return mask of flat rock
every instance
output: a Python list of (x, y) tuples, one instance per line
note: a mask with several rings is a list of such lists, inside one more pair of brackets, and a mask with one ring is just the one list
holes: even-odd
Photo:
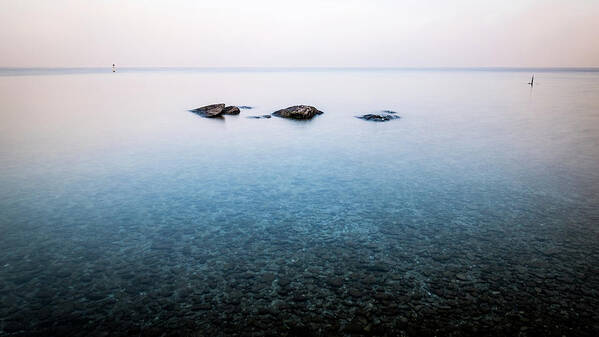
[(263, 273), (261, 277), (264, 282), (271, 283), (275, 278), (275, 274), (271, 273)]
[(261, 116), (248, 116), (248, 118), (257, 119), (267, 119), (271, 118), (271, 115), (263, 115)]
[(214, 104), (210, 105), (204, 106), (194, 109), (190, 111), (193, 112), (204, 117), (212, 118), (221, 116), (225, 108), (225, 104)]
[(328, 284), (334, 287), (341, 287), (343, 284), (343, 279), (340, 277), (334, 277), (327, 280)]
[(380, 122), (384, 122), (389, 121), (395, 119), (399, 119), (400, 117), (395, 115), (389, 114), (366, 114), (361, 116), (357, 116), (357, 118), (369, 121)]
[(243, 106), (238, 106), (239, 109), (253, 109), (253, 108), (252, 106), (248, 106), (242, 105)]
[(306, 120), (304, 119), (310, 119), (317, 115), (323, 114), (323, 112), (319, 110), (312, 106), (302, 105), (296, 105), (298, 106), (293, 106), (273, 112), (275, 113), (271, 115), (286, 118)]
[(389, 267), (387, 265), (380, 263), (375, 263), (377, 264), (373, 264), (366, 266), (366, 269), (370, 271), (377, 272), (387, 272), (389, 271)]
[(374, 296), (375, 299), (380, 300), (390, 300), (392, 297), (388, 294), (381, 291), (377, 291)]

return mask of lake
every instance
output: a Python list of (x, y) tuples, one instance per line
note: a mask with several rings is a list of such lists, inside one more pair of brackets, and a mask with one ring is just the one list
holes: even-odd
[[(123, 68), (89, 69), (0, 69), (0, 335), (13, 336), (201, 336), (498, 335), (592, 336), (599, 333), (599, 71), (595, 69), (306, 69), (228, 68), (215, 69)], [(313, 105), (325, 113), (309, 121), (247, 118), (298, 104)], [(239, 115), (209, 120), (188, 110), (213, 103), (252, 106)], [(364, 121), (355, 116), (392, 110), (402, 118), (383, 123)], [(526, 85), (534, 71), (535, 86)]]

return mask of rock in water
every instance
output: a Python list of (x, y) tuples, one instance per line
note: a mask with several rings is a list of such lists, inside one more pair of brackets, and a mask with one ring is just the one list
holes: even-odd
[(252, 106), (248, 106), (242, 105), (243, 106), (238, 106), (239, 109), (253, 109), (253, 108)]
[(394, 119), (398, 119), (401, 117), (397, 116), (388, 114), (367, 114), (360, 116), (356, 117), (365, 120), (379, 122), (384, 122), (389, 121)]
[(271, 115), (263, 115), (261, 116), (248, 116), (248, 118), (255, 119), (267, 119), (271, 118)]
[(222, 115), (223, 111), (225, 108), (225, 104), (211, 104), (213, 105), (209, 105), (201, 107), (191, 110), (193, 112), (202, 116), (207, 117), (217, 117), (221, 115)]
[(222, 113), (228, 115), (236, 115), (240, 114), (240, 110), (238, 107), (234, 106), (227, 106), (223, 109)]
[(312, 118), (316, 115), (322, 114), (323, 112), (318, 110), (312, 106), (302, 105), (298, 105), (276, 111), (272, 115), (285, 118), (299, 119), (303, 119), (303, 120)]

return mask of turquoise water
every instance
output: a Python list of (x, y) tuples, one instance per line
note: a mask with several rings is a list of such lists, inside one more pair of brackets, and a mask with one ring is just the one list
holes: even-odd
[[(121, 70), (116, 73), (72, 69), (65, 71), (0, 71), (0, 335), (143, 335), (318, 335), (595, 335), (599, 328), (599, 71), (536, 71), (534, 89), (527, 86), (529, 71), (414, 70), (293, 70)], [(326, 113), (309, 121), (246, 118), (297, 104), (311, 104)], [(220, 102), (255, 107), (220, 120), (202, 118), (187, 111), (193, 107)], [(354, 117), (382, 110), (394, 110), (402, 118), (385, 123), (367, 122)]]

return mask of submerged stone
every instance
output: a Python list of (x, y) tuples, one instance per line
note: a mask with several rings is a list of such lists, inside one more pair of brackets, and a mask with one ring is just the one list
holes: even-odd
[(462, 281), (466, 281), (468, 280), (468, 276), (466, 274), (462, 273), (457, 273), (456, 276), (457, 279)]
[(265, 273), (261, 275), (262, 281), (263, 281), (267, 283), (271, 283), (275, 278), (275, 274), (271, 273)]
[(334, 287), (341, 287), (343, 284), (343, 279), (340, 277), (334, 277), (327, 280), (328, 284)]
[(296, 105), (298, 106), (293, 106), (283, 109), (274, 112), (272, 115), (275, 116), (286, 118), (296, 119), (300, 119), (304, 120), (306, 119), (310, 119), (317, 115), (323, 114), (323, 112), (319, 110), (312, 106), (302, 105)]
[(255, 119), (267, 119), (271, 118), (271, 115), (263, 115), (261, 116), (248, 116), (248, 118)]
[(362, 297), (363, 294), (362, 293), (359, 289), (354, 288), (350, 288), (348, 293), (351, 297), (358, 298)]
[(357, 116), (357, 118), (369, 121), (380, 122), (384, 122), (389, 121), (394, 119), (398, 119), (401, 117), (389, 114), (366, 114), (361, 116)]

